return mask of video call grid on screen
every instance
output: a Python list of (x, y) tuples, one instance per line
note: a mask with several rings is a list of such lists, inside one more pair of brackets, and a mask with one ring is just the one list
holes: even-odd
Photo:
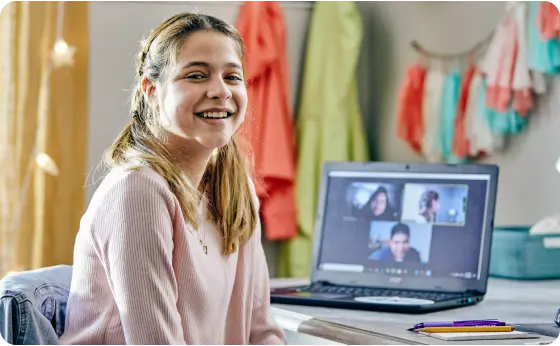
[(329, 172), (318, 270), (324, 270), (449, 277), (459, 277), (469, 279), (479, 279), (490, 175), (476, 174), (415, 173), (381, 172), (338, 172)]

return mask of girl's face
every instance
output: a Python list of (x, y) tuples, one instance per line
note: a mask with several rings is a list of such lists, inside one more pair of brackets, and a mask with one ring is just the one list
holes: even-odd
[(183, 139), (196, 143), (203, 148), (211, 150), (222, 147), (227, 144), (244, 120), (247, 106), (247, 92), (243, 77), (242, 62), (239, 56), (236, 42), (225, 35), (214, 31), (200, 31), (190, 35), (180, 49), (176, 65), (171, 66), (161, 96), (161, 108), (160, 117), (161, 125), (173, 136), (178, 137), (179, 143)]
[(384, 193), (378, 193), (378, 194), (374, 199), (372, 202), (371, 207), (372, 211), (375, 216), (378, 216), (382, 214), (385, 210), (387, 206), (387, 195)]

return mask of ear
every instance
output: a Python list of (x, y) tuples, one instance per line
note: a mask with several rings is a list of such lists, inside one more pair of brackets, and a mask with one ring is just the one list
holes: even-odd
[(155, 85), (145, 77), (141, 79), (141, 88), (144, 95), (144, 98), (149, 102), (152, 98), (152, 97), (155, 92)]

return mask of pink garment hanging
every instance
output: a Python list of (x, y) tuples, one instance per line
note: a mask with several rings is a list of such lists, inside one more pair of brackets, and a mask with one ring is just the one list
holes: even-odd
[(418, 153), (422, 153), (422, 144), (424, 132), (423, 115), (424, 84), (427, 71), (424, 65), (419, 62), (409, 67), (407, 71), (399, 92), (399, 96), (397, 108), (397, 135), (411, 146), (414, 151)]

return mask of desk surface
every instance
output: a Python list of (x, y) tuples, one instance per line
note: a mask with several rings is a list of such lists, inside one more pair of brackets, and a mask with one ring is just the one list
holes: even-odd
[[(386, 333), (389, 339), (393, 336), (397, 337), (397, 344), (403, 343), (402, 337), (408, 335), (399, 332), (405, 330), (415, 324), (423, 321), (454, 320), (493, 318), (504, 320), (512, 324), (552, 323), (556, 311), (560, 306), (560, 280), (540, 281), (516, 281), (490, 278), (488, 286), (487, 294), (482, 302), (472, 306), (418, 315), (328, 308), (279, 304), (274, 304), (275, 317), (289, 328), (294, 328), (294, 320), (307, 321), (312, 319), (347, 327), (353, 330), (354, 343), (363, 343), (355, 339), (360, 332), (367, 334), (371, 332), (378, 333)], [(278, 287), (305, 284), (307, 280), (295, 279), (271, 279), (271, 286)], [(428, 343), (435, 344), (437, 339), (429, 338)], [(321, 335), (329, 340), (333, 340), (331, 335)], [(310, 331), (314, 336), (319, 336), (316, 331)], [(523, 341), (518, 340), (513, 342), (520, 345)], [(294, 317), (290, 323), (287, 315)], [(533, 342), (538, 340), (533, 339), (526, 342)], [(349, 339), (333, 341), (347, 341)], [(510, 344), (514, 340), (507, 340)], [(496, 343), (504, 343), (504, 340)]]

